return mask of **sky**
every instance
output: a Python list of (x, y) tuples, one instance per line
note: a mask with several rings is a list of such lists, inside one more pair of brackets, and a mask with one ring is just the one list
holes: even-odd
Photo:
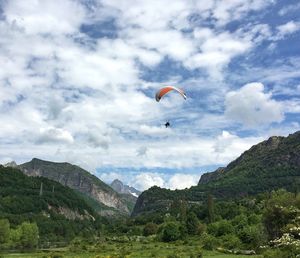
[[(181, 189), (197, 184), (201, 174), (226, 165), (252, 146), (275, 134), (285, 136), (300, 129), (300, 0), (147, 0), (143, 1), (127, 0), (0, 0), (0, 164), (14, 160), (19, 164), (30, 160), (34, 157), (57, 162), (69, 162), (81, 166), (108, 183), (116, 178), (143, 191), (154, 185), (173, 189)], [(158, 102), (154, 98), (156, 91), (169, 84), (185, 90), (187, 101), (173, 91)], [(170, 121), (172, 127), (164, 128), (165, 121)]]

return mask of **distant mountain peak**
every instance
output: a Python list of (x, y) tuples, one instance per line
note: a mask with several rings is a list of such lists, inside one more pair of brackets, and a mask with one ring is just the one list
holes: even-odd
[(135, 197), (138, 197), (141, 193), (141, 192), (133, 187), (132, 187), (128, 185), (124, 185), (123, 182), (118, 179), (115, 179), (110, 185), (115, 191), (121, 194), (129, 194)]
[(113, 184), (119, 184), (123, 185), (123, 182), (122, 181), (118, 179), (114, 179), (112, 183), (111, 182), (111, 186)]
[(18, 166), (16, 162), (14, 161), (10, 161), (12, 162), (9, 162), (5, 164), (4, 163), (4, 167), (13, 167), (14, 168)]

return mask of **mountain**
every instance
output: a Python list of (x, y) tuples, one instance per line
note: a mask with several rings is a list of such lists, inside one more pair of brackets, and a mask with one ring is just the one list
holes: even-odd
[(92, 208), (77, 194), (73, 190), (47, 178), (36, 177), (34, 178), (26, 176), (18, 169), (10, 167), (4, 167), (0, 165), (0, 214), (9, 213), (23, 215), (28, 212), (32, 213), (44, 211), (50, 212), (50, 210), (62, 215), (69, 219), (88, 218), (93, 219), (94, 212)]
[(46, 161), (35, 158), (29, 162), (19, 165), (18, 168), (25, 174), (31, 176), (41, 176), (55, 181), (65, 186), (67, 186), (81, 193), (82, 197), (102, 215), (111, 215), (117, 212), (124, 214), (129, 214), (131, 206), (124, 198), (103, 182), (98, 178), (80, 167), (65, 162), (61, 163)]
[(18, 166), (16, 162), (14, 161), (10, 161), (12, 162), (9, 162), (3, 165), (5, 167), (11, 167), (16, 168)]
[(212, 194), (215, 197), (220, 199), (225, 198), (238, 198), (242, 196), (253, 195), (264, 192), (282, 188), (292, 191), (300, 185), (300, 131), (286, 137), (274, 136), (265, 141), (253, 146), (239, 157), (230, 163), (226, 167), (217, 169), (216, 171), (203, 174), (200, 179), (198, 185), (186, 190), (177, 190), (173, 191), (156, 187), (151, 188), (140, 195), (133, 210), (133, 215), (138, 215), (142, 213), (161, 211), (166, 211), (174, 199), (184, 199), (190, 202), (202, 202), (207, 199), (208, 194)]
[(133, 196), (137, 198), (137, 197), (142, 193), (133, 187), (126, 185), (123, 184), (121, 180), (115, 179), (110, 185), (115, 191), (121, 194), (128, 194)]
[(94, 225), (95, 221), (102, 220), (87, 203), (73, 190), (47, 178), (39, 177), (31, 177), (27, 176), (18, 169), (10, 167), (5, 167), (0, 165), (0, 218), (8, 219), (12, 227), (14, 228), (23, 222), (28, 221), (37, 223), (41, 239), (47, 241), (51, 240), (55, 241), (72, 239), (76, 235), (80, 234), (84, 230), (90, 235), (95, 229)]

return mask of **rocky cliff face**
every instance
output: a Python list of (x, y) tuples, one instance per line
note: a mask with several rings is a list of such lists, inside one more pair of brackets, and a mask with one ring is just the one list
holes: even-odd
[(114, 208), (122, 213), (129, 214), (129, 210), (125, 202), (120, 195), (107, 185), (99, 179), (83, 169), (77, 166), (67, 163), (60, 163), (45, 161), (35, 158), (31, 160), (31, 161), (18, 166), (21, 171), (27, 175), (32, 176), (40, 176), (45, 177), (51, 179), (80, 192), (89, 196), (98, 202), (112, 208)]
[(212, 181), (216, 180), (221, 177), (225, 170), (225, 168), (223, 167), (218, 168), (215, 172), (210, 172), (202, 174), (200, 180), (199, 179), (199, 184), (205, 184)]

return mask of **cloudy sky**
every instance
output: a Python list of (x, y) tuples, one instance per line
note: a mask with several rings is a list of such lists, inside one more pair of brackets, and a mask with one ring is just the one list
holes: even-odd
[[(300, 4), (298, 0), (147, 0), (143, 1), (127, 0), (0, 0), (0, 164), (13, 160), (19, 163), (29, 161), (34, 157), (54, 161), (67, 161), (81, 166), (108, 182), (117, 178), (142, 190), (154, 185), (171, 188), (185, 188), (197, 183), (201, 174), (227, 164), (253, 145), (273, 135), (286, 135), (299, 130), (300, 94)], [(178, 94), (170, 94), (158, 103), (154, 99), (155, 92), (165, 85), (172, 85), (182, 88), (188, 96), (186, 101)], [(163, 125), (168, 119), (172, 127), (166, 129)]]

